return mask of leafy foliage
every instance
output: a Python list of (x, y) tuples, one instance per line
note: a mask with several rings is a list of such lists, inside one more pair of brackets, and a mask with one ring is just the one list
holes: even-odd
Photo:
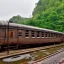
[(25, 20), (26, 22), (27, 20), (27, 18), (23, 18), (19, 15), (15, 16), (14, 16), (8, 21), (15, 23), (23, 24)]
[[(14, 16), (12, 20), (15, 22), (20, 23), (22, 23), (28, 25), (37, 26), (43, 28), (45, 28), (58, 31), (63, 32), (64, 32), (64, 0), (40, 0), (37, 4), (37, 5), (33, 12), (33, 17), (28, 19), (22, 18), (20, 18), (16, 17), (16, 20)], [(24, 19), (24, 20), (23, 21), (23, 19)]]

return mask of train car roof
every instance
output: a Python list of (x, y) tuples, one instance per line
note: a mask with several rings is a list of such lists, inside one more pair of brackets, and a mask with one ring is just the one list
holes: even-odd
[[(29, 26), (21, 24), (13, 23), (9, 23), (9, 26), (15, 27), (19, 27), (26, 28), (39, 30), (51, 32), (57, 33), (64, 34), (63, 32), (60, 32), (48, 29), (40, 28), (39, 27)], [(0, 25), (7, 26), (8, 26), (8, 21), (0, 21)]]

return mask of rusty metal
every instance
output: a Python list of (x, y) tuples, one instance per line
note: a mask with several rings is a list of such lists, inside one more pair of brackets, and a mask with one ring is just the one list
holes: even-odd
[(19, 40), (18, 35), (18, 25), (17, 28), (17, 50), (18, 48), (18, 44)]
[(7, 37), (7, 54), (9, 54), (9, 23), (8, 21), (8, 25), (7, 34), (8, 32)]

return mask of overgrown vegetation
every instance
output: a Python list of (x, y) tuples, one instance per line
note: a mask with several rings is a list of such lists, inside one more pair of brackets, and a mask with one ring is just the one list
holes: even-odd
[(58, 31), (63, 32), (64, 32), (64, 0), (40, 0), (37, 4), (37, 5), (33, 12), (33, 17), (31, 18), (25, 19), (27, 18), (20, 18), (22, 17), (18, 18), (20, 16), (15, 16), (11, 18), (10, 21), (12, 19), (14, 22), (19, 23), (25, 24), (28, 25), (37, 26), (43, 28), (45, 28)]

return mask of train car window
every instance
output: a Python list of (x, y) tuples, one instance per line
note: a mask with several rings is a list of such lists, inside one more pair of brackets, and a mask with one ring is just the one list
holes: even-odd
[(60, 37), (60, 33), (58, 36)]
[(46, 38), (48, 34), (48, 33), (46, 31), (45, 36)]
[(59, 34), (56, 35), (59, 37)]
[(58, 33), (57, 36), (58, 38)]
[(25, 33), (25, 37), (29, 37), (29, 30), (26, 30)]
[(18, 37), (22, 37), (22, 32), (19, 32), (18, 35)]
[(58, 37), (58, 34), (56, 34), (56, 37)]
[(35, 32), (33, 31), (31, 31), (31, 37), (35, 37)]
[(54, 32), (54, 36), (55, 38), (55, 34)]
[(9, 37), (12, 38), (13, 38), (13, 31), (9, 31)]
[(44, 32), (43, 33), (42, 31), (41, 36), (44, 37)]
[(56, 34), (54, 32), (54, 37), (56, 37)]
[(48, 33), (48, 37), (50, 37), (50, 33)]
[(53, 33), (51, 33), (51, 37), (53, 37)]
[(37, 35), (37, 37), (40, 37), (40, 34), (39, 36), (40, 32), (38, 30)]
[(59, 38), (60, 37), (63, 35), (59, 34)]
[(55, 34), (55, 37), (57, 37), (57, 34)]
[(53, 32), (53, 36), (54, 38), (54, 34)]

